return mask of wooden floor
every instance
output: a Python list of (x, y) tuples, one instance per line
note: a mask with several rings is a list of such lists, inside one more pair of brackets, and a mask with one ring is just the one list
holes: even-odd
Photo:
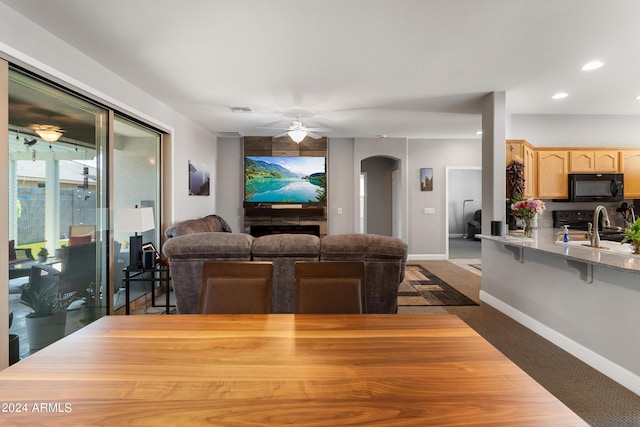
[(455, 426), (480, 425), (502, 426), (587, 425), (457, 317), (449, 315), (277, 315), (234, 315), (114, 316), (103, 318), (0, 373), (0, 401), (15, 403), (0, 419), (12, 425), (206, 425), (376, 425)]

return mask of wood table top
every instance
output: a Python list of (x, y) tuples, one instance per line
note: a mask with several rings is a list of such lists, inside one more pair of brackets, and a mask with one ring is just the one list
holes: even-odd
[(107, 316), (0, 372), (0, 424), (21, 425), (201, 425), (302, 425), (425, 426), (429, 425), (552, 426), (587, 425), (582, 420), (457, 317), (450, 315), (233, 315)]

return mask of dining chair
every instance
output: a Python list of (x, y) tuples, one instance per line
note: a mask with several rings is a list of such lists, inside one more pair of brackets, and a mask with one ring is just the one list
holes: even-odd
[(363, 262), (321, 261), (323, 262), (295, 262), (295, 313), (324, 314), (358, 314), (367, 313)]
[(271, 312), (272, 277), (273, 271), (272, 262), (238, 261), (221, 262), (212, 261), (204, 263), (202, 285), (200, 299), (200, 313), (207, 314), (262, 314)]

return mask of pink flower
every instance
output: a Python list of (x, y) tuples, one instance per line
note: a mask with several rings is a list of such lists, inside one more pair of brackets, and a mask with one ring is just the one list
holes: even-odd
[(511, 211), (514, 216), (518, 218), (533, 218), (536, 214), (541, 213), (546, 209), (545, 204), (542, 200), (535, 199), (529, 198), (531, 199), (514, 201), (511, 206)]

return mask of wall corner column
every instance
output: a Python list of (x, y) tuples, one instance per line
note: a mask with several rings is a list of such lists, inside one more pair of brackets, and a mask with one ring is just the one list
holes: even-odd
[(506, 183), (505, 164), (506, 160), (505, 147), (507, 119), (506, 114), (506, 93), (502, 91), (489, 93), (482, 99), (482, 213), (482, 234), (490, 234), (490, 221), (495, 220), (500, 221), (505, 225), (506, 217), (505, 201), (506, 195)]

